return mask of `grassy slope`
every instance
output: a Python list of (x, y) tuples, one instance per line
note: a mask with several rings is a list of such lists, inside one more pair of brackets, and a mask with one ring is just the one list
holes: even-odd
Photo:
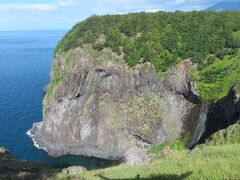
[[(82, 175), (74, 176), (87, 179), (134, 179), (138, 177), (141, 179), (184, 179), (182, 178), (191, 179), (240, 179), (240, 171), (239, 167), (240, 163), (240, 144), (232, 144), (234, 145), (212, 146), (208, 146), (198, 147), (192, 151), (183, 151), (175, 152), (167, 157), (163, 159), (154, 160), (153, 162), (144, 165), (134, 166), (121, 165), (116, 167), (109, 168), (101, 170), (90, 171)], [(72, 178), (62, 174), (58, 174), (55, 178), (67, 179)]]
[(222, 60), (217, 59), (217, 60), (205, 68), (200, 70), (196, 70), (196, 69), (192, 71), (192, 77), (195, 82), (197, 82), (197, 88), (202, 97), (207, 100), (217, 100), (222, 98), (227, 95), (229, 91), (231, 86), (238, 84), (239, 84), (240, 80), (240, 53), (237, 53), (239, 54), (232, 56), (234, 57), (228, 56), (226, 57)]

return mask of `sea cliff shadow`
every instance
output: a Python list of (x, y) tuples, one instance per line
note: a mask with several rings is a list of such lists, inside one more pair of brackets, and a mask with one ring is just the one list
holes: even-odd
[(163, 174), (157, 174), (159, 175), (154, 174), (149, 176), (150, 177), (144, 178), (146, 177), (142, 178), (141, 177), (141, 176), (137, 174), (135, 178), (124, 179), (122, 178), (119, 179), (119, 178), (114, 179), (105, 177), (105, 176), (98, 174), (99, 175), (94, 175), (104, 180), (139, 180), (137, 179), (142, 180), (181, 180), (187, 178), (190, 174), (191, 176), (192, 172), (188, 172), (180, 175)]

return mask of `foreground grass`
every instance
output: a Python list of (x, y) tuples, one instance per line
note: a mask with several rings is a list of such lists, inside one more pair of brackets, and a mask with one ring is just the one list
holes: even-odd
[(80, 175), (73, 176), (69, 176), (62, 174), (58, 174), (53, 178), (62, 179), (70, 179), (74, 178), (79, 179), (199, 179), (215, 179), (219, 180), (224, 179), (240, 179), (240, 144), (235, 144), (233, 145), (211, 146), (204, 146), (195, 148), (193, 151), (189, 151), (185, 150), (181, 151), (176, 151), (171, 154), (167, 157), (163, 159), (157, 159), (150, 163), (142, 165), (136, 166), (132, 166), (122, 165), (101, 170), (88, 171), (87, 173)]

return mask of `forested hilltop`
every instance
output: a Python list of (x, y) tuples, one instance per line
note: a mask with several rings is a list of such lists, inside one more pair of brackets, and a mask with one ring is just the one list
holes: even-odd
[(109, 47), (116, 53), (124, 55), (125, 62), (131, 67), (143, 62), (151, 62), (155, 67), (158, 73), (158, 77), (162, 78), (169, 67), (186, 58), (191, 58), (196, 68), (192, 70), (193, 79), (197, 82), (197, 88), (204, 99), (212, 100), (216, 100), (226, 95), (230, 88), (236, 81), (240, 79), (240, 55), (239, 51), (240, 45), (240, 13), (224, 11), (220, 12), (177, 12), (171, 13), (164, 12), (152, 13), (138, 13), (123, 15), (117, 15), (93, 16), (78, 24), (66, 35), (58, 45), (56, 49), (56, 53), (64, 52), (70, 49), (87, 44), (91, 44), (94, 50), (99, 51)]

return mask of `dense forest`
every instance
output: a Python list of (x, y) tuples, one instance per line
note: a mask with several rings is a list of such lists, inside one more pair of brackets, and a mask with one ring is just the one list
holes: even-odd
[[(56, 53), (60, 53), (85, 44), (91, 44), (96, 51), (100, 51), (105, 48), (109, 47), (115, 52), (119, 54), (124, 54), (124, 61), (131, 67), (144, 62), (151, 62), (155, 67), (158, 73), (159, 78), (162, 78), (169, 67), (186, 58), (191, 58), (195, 65), (192, 69), (192, 77), (197, 83), (197, 88), (200, 94), (204, 99), (211, 100), (216, 100), (225, 96), (231, 87), (233, 85), (240, 80), (240, 54), (239, 50), (240, 46), (240, 12), (230, 12), (226, 11), (218, 12), (204, 11), (206, 12), (183, 12), (177, 11), (173, 13), (164, 12), (150, 13), (138, 13), (123, 15), (115, 15), (93, 16), (80, 23), (76, 24), (65, 36), (59, 43), (56, 49)], [(104, 42), (98, 41), (100, 35), (105, 37)]]

